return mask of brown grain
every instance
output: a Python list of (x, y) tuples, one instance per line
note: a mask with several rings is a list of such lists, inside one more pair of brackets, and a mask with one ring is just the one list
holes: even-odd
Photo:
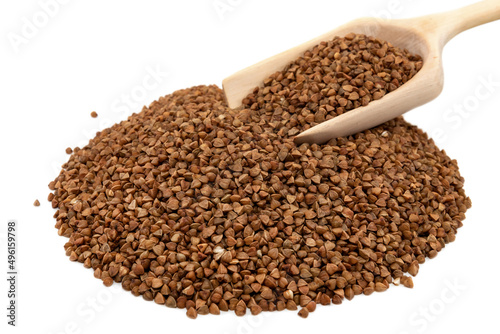
[(243, 110), (235, 112), (228, 109), (221, 90), (214, 86), (200, 86), (178, 91), (161, 98), (128, 119), (100, 132), (83, 149), (75, 149), (59, 175), (49, 186), (59, 235), (69, 238), (65, 250), (71, 261), (81, 262), (107, 285), (118, 281), (125, 290), (161, 305), (185, 309), (189, 318), (232, 310), (239, 316), (277, 310), (300, 310), (298, 315), (305, 317), (319, 305), (338, 304), (362, 294), (385, 291), (392, 282), (413, 288), (412, 277), (418, 273), (419, 266), (454, 240), (470, 205), (456, 162), (439, 149), (421, 130), (399, 118), (352, 136), (334, 139), (324, 145), (294, 144), (293, 136), (314, 125), (382, 97), (411, 78), (421, 66), (420, 58), (376, 39), (351, 34), (319, 45), (283, 70), (273, 75), (245, 99)]

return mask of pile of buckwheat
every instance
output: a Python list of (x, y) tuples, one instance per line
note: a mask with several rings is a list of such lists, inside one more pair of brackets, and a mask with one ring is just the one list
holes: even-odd
[(100, 132), (82, 149), (76, 148), (58, 177), (49, 185), (59, 234), (69, 238), (65, 248), (70, 260), (81, 262), (108, 286), (118, 281), (133, 294), (169, 307), (185, 308), (189, 317), (231, 310), (238, 314), (300, 309), (299, 316), (306, 317), (318, 305), (338, 304), (357, 295), (385, 291), (392, 284), (413, 287), (412, 278), (427, 258), (434, 258), (447, 242), (452, 242), (470, 204), (457, 165), (420, 130), (399, 118), (353, 136), (334, 139), (324, 145), (294, 144), (294, 136), (314, 125), (380, 98), (413, 77), (422, 66), (422, 59), (383, 41), (361, 35), (350, 34), (318, 45), (281, 71), (273, 75), (243, 101), (245, 109), (234, 112), (227, 107), (222, 91), (217, 86), (201, 86), (180, 90), (161, 98), (128, 119)]

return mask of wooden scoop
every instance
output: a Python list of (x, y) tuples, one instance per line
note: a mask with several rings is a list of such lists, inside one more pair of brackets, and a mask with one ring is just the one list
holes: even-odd
[(313, 127), (299, 134), (294, 141), (298, 144), (306, 142), (313, 143), (323, 143), (333, 138), (350, 135), (373, 127), (383, 123), (436, 98), (442, 92), (444, 79), (441, 54), (446, 43), (459, 33), (476, 26), (500, 19), (500, 0), (485, 0), (454, 11), (416, 18), (399, 20), (387, 20), (372, 18), (364, 18), (353, 21), (316, 38), (244, 69), (223, 80), (223, 87), (229, 107), (235, 109), (240, 107), (244, 98), (258, 86), (262, 86), (264, 80), (272, 74), (283, 69), (306, 51), (323, 41), (328, 41), (337, 36), (343, 37), (351, 32), (375, 37), (389, 42), (396, 47), (404, 48), (423, 57), (423, 68), (409, 81), (379, 100), (373, 101), (366, 106), (357, 108)]

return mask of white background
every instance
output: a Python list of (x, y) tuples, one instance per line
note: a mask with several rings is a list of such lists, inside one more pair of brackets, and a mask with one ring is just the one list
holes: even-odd
[[(500, 81), (499, 43), (500, 21), (461, 34), (448, 45), (444, 53), (446, 85), (439, 99), (406, 114), (406, 118), (434, 136), (439, 146), (457, 160), (473, 205), (455, 242), (422, 266), (413, 290), (395, 286), (384, 293), (358, 297), (339, 306), (320, 307), (305, 320), (293, 312), (267, 313), (262, 316), (237, 318), (232, 312), (219, 316), (199, 316), (196, 322), (185, 317), (185, 310), (169, 309), (135, 297), (118, 286), (107, 288), (80, 264), (69, 262), (63, 248), (66, 238), (58, 237), (52, 210), (46, 199), (49, 192), (47, 185), (57, 174), (60, 166), (67, 158), (65, 148), (85, 145), (95, 132), (123, 119), (159, 97), (175, 90), (198, 84), (220, 84), (223, 78), (242, 68), (361, 16), (410, 17), (452, 9), (474, 2), (470, 0), (442, 1), (429, 0), (297, 1), (216, 0), (192, 1), (70, 0), (53, 10), (53, 15), (44, 23), (41, 3), (35, 0), (11, 1), (2, 0), (0, 7), (0, 142), (1, 148), (0, 223), (0, 267), (2, 271), (0, 288), (1, 332), (14, 333), (164, 333), (182, 331), (189, 333), (263, 333), (328, 331), (358, 333), (412, 333), (489, 332), (497, 331), (499, 288), (498, 242), (500, 233), (498, 206), (500, 183), (498, 168)], [(7, 327), (6, 244), (5, 235), (7, 219), (17, 219), (19, 223), (19, 242), (18, 328)], [(15, 47), (10, 39), (22, 36), (24, 27), (35, 20), (40, 27)], [(497, 82), (488, 97), (477, 99), (476, 89), (485, 94), (484, 80)], [(162, 72), (155, 81), (148, 77), (150, 71)], [(216, 4), (229, 6), (223, 13), (214, 9)], [(132, 95), (133, 106), (126, 106), (125, 95)], [(94, 109), (100, 114), (96, 120), (89, 115)], [(41, 207), (33, 207), (34, 199), (40, 199)], [(457, 108), (471, 111), (460, 116)]]

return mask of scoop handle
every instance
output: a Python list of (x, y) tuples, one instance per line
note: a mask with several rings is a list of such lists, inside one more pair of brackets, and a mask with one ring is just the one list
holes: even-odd
[(442, 47), (455, 36), (462, 32), (480, 25), (488, 23), (500, 19), (500, 0), (484, 0), (477, 3), (456, 10), (428, 16), (438, 23), (438, 27), (440, 35), (440, 40)]

